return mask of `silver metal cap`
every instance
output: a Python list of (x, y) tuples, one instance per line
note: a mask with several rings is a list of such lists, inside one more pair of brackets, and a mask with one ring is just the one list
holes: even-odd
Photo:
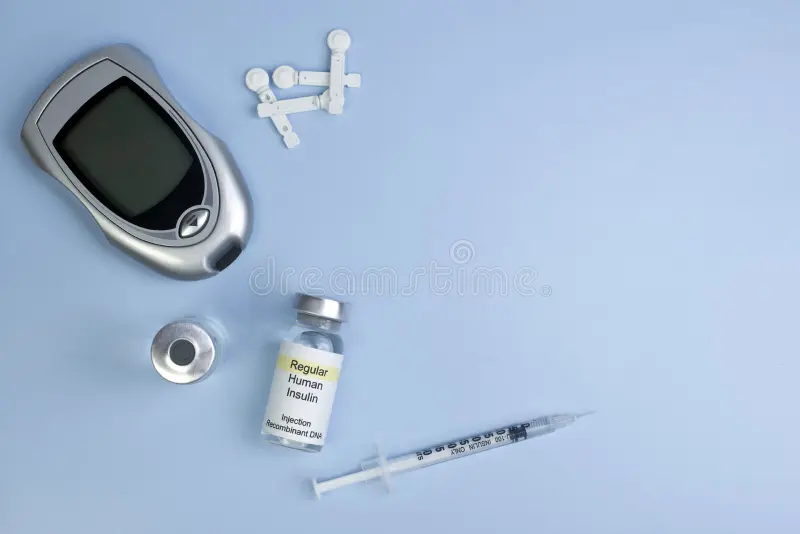
[(346, 318), (347, 304), (333, 299), (318, 297), (301, 293), (297, 293), (295, 297), (295, 302), (294, 306), (297, 311), (309, 315), (332, 320), (338, 322), (345, 322)]
[(217, 348), (211, 334), (198, 324), (192, 322), (178, 321), (166, 325), (156, 334), (151, 347), (151, 359), (156, 370), (164, 379), (177, 384), (189, 384), (202, 379), (210, 373), (218, 357)]

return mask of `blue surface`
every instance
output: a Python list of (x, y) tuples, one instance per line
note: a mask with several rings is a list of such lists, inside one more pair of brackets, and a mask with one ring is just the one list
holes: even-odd
[[(206, 2), (106, 2), (6, 1), (0, 8), (0, 163), (4, 192), (0, 336), (0, 532), (6, 533), (469, 532), (519, 526), (523, 532), (600, 532), (795, 533), (800, 531), (797, 303), (800, 299), (799, 4), (791, 1), (569, 2)], [(108, 246), (75, 202), (29, 160), (17, 138), (24, 118), (42, 89), (71, 62), (101, 44), (129, 41), (153, 57), (169, 88), (199, 122), (228, 143), (249, 182), (257, 212), (251, 245), (229, 270), (208, 281), (182, 283), (159, 277)], [(291, 290), (304, 283), (327, 290), (355, 277), (353, 319), (345, 333), (347, 355), (327, 448), (317, 456), (260, 445), (259, 428), (289, 297), (267, 287), (264, 271), (287, 273)], [(391, 497), (375, 486), (350, 488), (315, 503), (306, 480), (352, 470), (378, 440), (394, 453), (538, 414), (592, 408), (599, 414), (553, 436), (400, 477)], [(348, 71), (363, 73), (363, 87), (347, 91), (345, 115), (307, 114), (291, 118), (303, 144), (292, 152), (283, 147), (271, 124), (255, 117), (256, 97), (243, 87), (243, 74), (252, 66), (324, 69), (327, 65), (326, 33), (337, 26), (352, 32)], [(230, 329), (229, 357), (214, 376), (197, 386), (175, 387), (157, 377), (148, 359), (149, 340), (162, 324), (186, 314), (214, 315)], [(503, 295), (457, 286), (481, 267), (498, 267), (496, 279), (527, 273)], [(404, 284), (426, 268), (415, 290), (402, 292), (364, 274), (386, 267)], [(430, 284), (433, 269), (448, 269), (443, 283)]]

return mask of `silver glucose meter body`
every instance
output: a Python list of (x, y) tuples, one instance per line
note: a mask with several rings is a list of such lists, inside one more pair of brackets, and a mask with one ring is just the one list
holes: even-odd
[(185, 279), (198, 279), (212, 276), (232, 263), (243, 249), (249, 237), (251, 225), (251, 201), (238, 169), (225, 145), (194, 122), (170, 95), (148, 57), (130, 45), (114, 45), (101, 49), (76, 63), (54, 81), (38, 100), (24, 123), (21, 138), (36, 163), (70, 190), (89, 211), (110, 241), (138, 259), (170, 276)]

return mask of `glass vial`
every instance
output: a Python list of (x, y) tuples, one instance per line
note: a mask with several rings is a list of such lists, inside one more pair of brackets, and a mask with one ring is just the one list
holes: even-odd
[(156, 335), (151, 346), (151, 360), (157, 372), (167, 381), (177, 384), (188, 384), (197, 382), (209, 376), (215, 368), (223, 350), (225, 336), (222, 327), (216, 322), (207, 318), (187, 318), (166, 324)]
[(339, 332), (341, 324), (345, 321), (345, 304), (335, 300), (297, 293), (295, 303), (297, 313), (295, 325), (287, 332), (280, 346), (275, 372), (261, 430), (261, 434), (267, 442), (310, 452), (318, 452), (323, 448), (343, 358), (343, 345)]

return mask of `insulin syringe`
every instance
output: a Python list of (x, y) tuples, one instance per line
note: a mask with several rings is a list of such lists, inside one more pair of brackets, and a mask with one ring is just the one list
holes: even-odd
[(439, 444), (430, 448), (399, 456), (387, 458), (378, 451), (377, 456), (361, 464), (363, 470), (342, 476), (322, 481), (312, 480), (313, 487), (318, 499), (329, 491), (353, 484), (381, 478), (390, 489), (391, 476), (411, 471), (522, 441), (550, 433), (567, 426), (592, 412), (572, 414), (557, 414), (539, 417), (530, 421), (483, 433)]

